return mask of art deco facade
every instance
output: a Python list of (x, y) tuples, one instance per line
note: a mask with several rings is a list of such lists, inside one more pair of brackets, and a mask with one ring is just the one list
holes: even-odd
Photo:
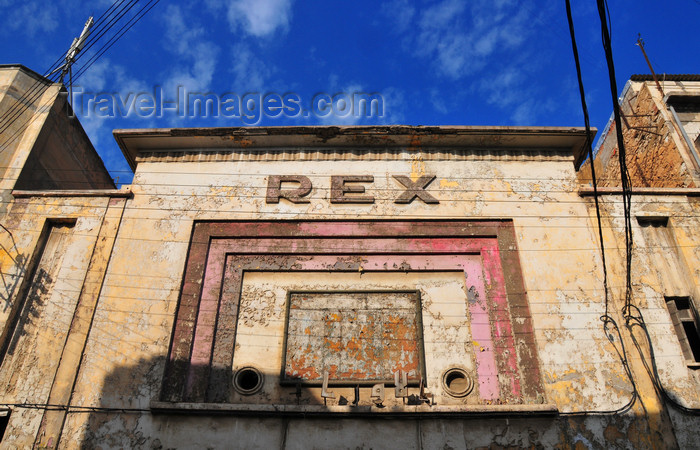
[[(612, 137), (606, 135), (597, 157), (609, 291), (607, 311), (618, 327), (600, 320), (606, 310), (601, 252), (588, 163), (583, 164), (586, 134), (581, 128), (537, 127), (287, 127), (119, 130), (113, 133), (135, 174), (133, 184), (116, 189), (77, 121), (69, 119), (58, 86), (47, 86), (42, 98), (22, 105), (25, 123), (3, 133), (0, 247), (2, 279), (0, 402), (5, 412), (2, 446), (185, 448), (608, 448), (691, 447), (697, 444), (699, 398), (697, 313), (700, 270), (697, 149), (689, 147), (699, 132), (693, 107), (700, 83), (678, 80), (661, 95), (651, 82), (635, 81), (626, 91), (630, 168), (634, 167), (632, 301), (643, 316), (649, 339), (624, 316), (625, 264), (624, 232)], [(4, 114), (39, 77), (18, 65), (0, 68), (0, 113)], [(664, 169), (649, 161), (669, 160)]]

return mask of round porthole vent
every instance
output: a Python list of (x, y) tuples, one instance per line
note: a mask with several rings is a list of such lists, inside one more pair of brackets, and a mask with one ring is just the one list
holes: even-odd
[(264, 380), (263, 374), (256, 368), (252, 367), (242, 367), (234, 374), (233, 385), (237, 392), (243, 395), (251, 395), (256, 393), (262, 388)]
[(445, 371), (442, 376), (442, 385), (445, 392), (452, 397), (464, 397), (470, 393), (474, 385), (473, 381), (469, 374), (464, 369), (454, 367)]

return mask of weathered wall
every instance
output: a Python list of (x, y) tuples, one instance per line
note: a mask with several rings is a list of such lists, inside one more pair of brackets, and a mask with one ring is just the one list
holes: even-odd
[(15, 189), (37, 190), (44, 189), (109, 189), (115, 187), (101, 159), (95, 150), (77, 118), (73, 117), (65, 96), (59, 96), (52, 107), (15, 186)]
[[(632, 213), (634, 249), (632, 262), (633, 310), (632, 329), (626, 344), (632, 353), (631, 366), (644, 368), (637, 380), (640, 385), (653, 388), (650, 382), (655, 377), (645, 377), (645, 363), (651, 368), (655, 361), (660, 389), (665, 390), (669, 399), (665, 403), (680, 448), (696, 447), (695, 416), (681, 410), (685, 407), (698, 408), (698, 384), (700, 380), (696, 365), (685, 359), (669, 315), (665, 297), (679, 296), (691, 298), (697, 310), (700, 306), (700, 278), (697, 241), (698, 205), (697, 198), (678, 190), (675, 195), (635, 195), (632, 199)], [(692, 148), (681, 133), (681, 125), (692, 141), (698, 136), (697, 115), (694, 108), (700, 95), (700, 85), (696, 82), (662, 81), (662, 94), (653, 82), (631, 82), (621, 103), (624, 115), (623, 132), (627, 154), (627, 165), (633, 188), (685, 188), (697, 186), (698, 170)], [(624, 280), (626, 263), (620, 252), (625, 246), (622, 199), (619, 194), (601, 197), (606, 246), (615, 250), (608, 252), (608, 269), (611, 275), (610, 285), (619, 310), (624, 304)], [(620, 173), (614, 122), (603, 139), (594, 162), (599, 186), (620, 186)], [(668, 96), (676, 96), (685, 108), (678, 108), (678, 122), (665, 102)], [(588, 185), (591, 181), (590, 160), (579, 171), (579, 179)], [(640, 226), (640, 220), (657, 222), (652, 226)], [(591, 215), (596, 214), (590, 199)]]
[[(563, 149), (541, 151), (473, 150), (436, 153), (418, 146), (380, 157), (363, 150), (313, 153), (304, 161), (281, 160), (275, 148), (236, 155), (227, 152), (151, 155), (140, 160), (132, 189), (133, 197), (24, 197), (16, 199), (2, 222), (12, 234), (1, 234), (3, 280), (22, 280), (21, 265), (29, 263), (46, 219), (76, 222), (62, 233), (51, 284), (24, 318), (24, 333), (0, 368), (1, 403), (71, 404), (66, 412), (14, 406), (4, 444), (11, 446), (55, 446), (61, 432), (59, 446), (169, 448), (205, 446), (224, 448), (496, 448), (500, 447), (589, 448), (629, 447), (638, 448), (692, 447), (699, 419), (669, 410), (656, 393), (621, 314), (624, 271), (621, 205), (617, 196), (603, 197), (610, 292), (609, 312), (621, 329), (606, 336), (600, 318), (606, 309), (593, 200), (580, 195), (571, 157)], [(303, 386), (298, 406), (294, 386), (277, 386), (282, 364), (286, 291), (415, 290), (421, 294), (428, 390), (436, 394), (434, 406), (408, 406), (395, 399), (389, 386), (384, 409), (372, 407), (367, 386), (362, 388), (359, 409), (340, 404), (340, 395), (352, 401), (352, 387), (331, 386), (337, 397), (323, 402), (320, 386)], [(233, 255), (243, 247), (261, 264), (241, 274), (241, 307), (234, 315), (203, 302), (197, 314), (202, 329), (216, 329), (217, 322), (234, 316), (239, 340), (226, 371), (251, 363), (263, 370), (267, 385), (254, 397), (233, 396), (229, 402), (159, 402), (182, 292), (209, 292), (183, 283), (188, 259), (199, 243), (207, 253), (218, 246), (224, 256), (218, 267), (236, 272)], [(697, 374), (687, 367), (663, 303), (667, 283), (656, 261), (664, 254), (635, 226), (634, 301), (645, 318), (663, 386), (686, 407), (700, 408)], [(502, 219), (511, 226), (515, 238), (504, 247), (483, 246), (466, 253), (471, 269), (437, 264), (453, 258), (457, 233), (442, 240), (412, 239), (410, 245), (431, 247), (432, 255), (414, 250), (394, 258), (417, 232), (412, 230), (369, 256), (362, 239), (340, 240), (344, 228), (359, 220), (381, 223), (438, 220), (438, 227), (449, 228), (449, 220), (485, 223)], [(695, 297), (700, 283), (697, 201), (687, 196), (636, 196), (634, 215), (668, 216), (678, 267), (686, 268), (680, 280)], [(488, 252), (517, 252), (527, 310), (498, 290), (487, 261)], [(271, 175), (305, 175), (313, 184), (308, 203), (268, 202), (267, 183)], [(373, 176), (359, 196), (374, 196), (373, 203), (331, 203), (331, 174)], [(250, 221), (250, 231), (231, 248), (225, 239), (194, 242), (195, 223)], [(455, 361), (476, 376), (475, 390), (460, 400), (444, 395), (439, 386), (440, 373)], [(500, 370), (482, 371), (485, 355), (496, 355), (495, 362), (508, 360), (510, 354), (533, 351), (539, 374), (517, 377)], [(426, 189), (440, 203), (394, 203), (404, 190), (395, 174), (417, 180), (425, 174), (437, 177)], [(317, 244), (289, 238), (261, 240), (262, 230), (295, 223)], [(481, 270), (485, 303), (476, 301), (463, 276)], [(3, 323), (7, 321), (21, 282), (5, 283)], [(630, 406), (634, 390), (618, 355), (622, 336), (639, 398)], [(308, 233), (310, 220), (331, 229), (338, 224), (332, 241)], [(287, 246), (308, 257), (306, 262), (295, 259), (286, 270), (279, 261)], [(500, 330), (502, 340), (483, 341), (476, 331), (480, 326)], [(633, 332), (647, 361), (651, 353), (637, 327)], [(512, 277), (513, 266), (503, 265), (504, 277)], [(516, 382), (531, 394), (515, 395)], [(205, 341), (219, 335), (194, 334)], [(333, 257), (334, 270), (324, 266)]]
[(14, 187), (42, 128), (43, 128), (50, 109), (56, 100), (59, 92), (59, 85), (51, 85), (41, 80), (39, 76), (17, 66), (5, 66), (0, 68), (0, 114), (11, 119), (3, 122), (0, 135), (0, 207), (0, 214), (4, 214), (12, 200), (10, 192)]
[[(656, 364), (659, 383), (671, 399), (684, 407), (697, 409), (700, 405), (698, 390), (700, 380), (696, 369), (685, 360), (671, 321), (664, 296), (687, 295), (695, 299), (696, 309), (699, 296), (700, 272), (697, 268), (700, 256), (697, 243), (698, 203), (694, 197), (680, 195), (634, 195), (632, 205), (632, 215), (634, 248), (632, 262), (632, 306), (638, 308), (633, 310), (632, 330), (628, 331), (624, 320), (618, 320), (640, 395), (640, 402), (649, 408), (650, 393), (655, 389), (643, 364)], [(619, 313), (624, 306), (626, 265), (624, 257), (625, 243), (622, 202), (619, 194), (602, 196), (601, 203), (611, 299), (611, 308)], [(696, 447), (697, 415), (682, 412), (667, 400), (661, 410), (662, 421), (651, 426), (666, 427), (670, 420), (680, 449)], [(646, 218), (668, 218), (668, 241), (662, 242), (640, 224)], [(591, 214), (595, 214), (592, 197), (589, 201)], [(651, 343), (650, 349), (645, 329)], [(654, 408), (662, 407), (658, 403)]]
[[(563, 413), (593, 412), (584, 418), (496, 419), (483, 414), (471, 419), (435, 420), (428, 418), (382, 422), (361, 418), (329, 421), (272, 418), (194, 417), (168, 414), (101, 412), (68, 415), (61, 443), (67, 447), (78, 438), (108, 446), (187, 446), (206, 441), (209, 445), (267, 448), (285, 443), (286, 447), (395, 447), (399, 439), (406, 448), (449, 446), (570, 446), (605, 447), (612, 445), (643, 447), (674, 445), (668, 417), (648, 383), (642, 386), (644, 407), (638, 402), (626, 413), (608, 417), (594, 412), (622, 409), (633, 393), (614, 347), (603, 332), (600, 317), (604, 310), (600, 259), (590, 202), (578, 197), (571, 157), (539, 157), (516, 160), (430, 160), (419, 153), (392, 161), (273, 161), (165, 162), (140, 162), (133, 186), (134, 196), (126, 208), (73, 398), (73, 404), (109, 408), (147, 408), (159, 397), (194, 220), (334, 220), (410, 218), (513, 218), (546, 398)], [(311, 178), (313, 185), (309, 204), (265, 203), (267, 175), (303, 174)], [(374, 182), (365, 184), (368, 193), (377, 198), (373, 204), (329, 204), (329, 178), (329, 174), (374, 175)], [(438, 176), (428, 189), (441, 203), (429, 206), (417, 200), (407, 206), (392, 201), (401, 189), (392, 174), (418, 175), (426, 173)], [(692, 386), (688, 373), (669, 371), (665, 374), (677, 385)], [(623, 272), (611, 265), (613, 291), (618, 294)], [(619, 303), (610, 308), (618, 323), (624, 323), (619, 314)], [(312, 282), (299, 281), (293, 286), (318, 287)], [(644, 369), (637, 363), (634, 374), (641, 376)]]
[(1, 66), (0, 71), (0, 114), (9, 119), (2, 123), (0, 139), (0, 190), (4, 195), (1, 209), (12, 200), (8, 197), (10, 189), (101, 189), (114, 188), (113, 182), (77, 118), (72, 117), (65, 93), (61, 94), (61, 84), (54, 84), (21, 66)]
[[(633, 187), (656, 187), (671, 188), (696, 187), (697, 171), (686, 151), (680, 147), (686, 145), (679, 140), (683, 138), (670, 121), (671, 114), (661, 99), (655, 98), (660, 96), (653, 83), (632, 83), (620, 106), (625, 118), (622, 123), (628, 173)], [(599, 187), (620, 186), (620, 174), (616, 127), (614, 121), (603, 138), (595, 160), (595, 168)], [(589, 161), (586, 161), (579, 173), (579, 179), (587, 185), (591, 180)]]
[[(47, 404), (76, 306), (92, 255), (108, 198), (44, 198), (17, 198), (2, 220), (5, 229), (0, 235), (2, 248), (0, 261), (3, 283), (0, 288), (3, 306), (0, 318), (0, 329), (7, 349), (0, 367), (0, 404)], [(40, 408), (14, 408), (2, 444), (18, 448), (32, 447), (44, 411)], [(46, 237), (47, 243), (42, 252), (39, 243), (52, 223), (55, 230)], [(22, 292), (23, 283), (34, 275), (34, 283)], [(7, 323), (14, 311), (17, 319)]]

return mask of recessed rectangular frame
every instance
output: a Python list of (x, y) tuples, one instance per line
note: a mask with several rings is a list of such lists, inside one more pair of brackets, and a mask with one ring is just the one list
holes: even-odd
[[(477, 353), (477, 376), (482, 399), (502, 403), (535, 403), (543, 401), (544, 394), (529, 308), (523, 284), (514, 227), (511, 220), (466, 221), (462, 220), (385, 220), (319, 221), (219, 221), (194, 223), (161, 391), (161, 400), (168, 402), (194, 402), (227, 403), (231, 401), (231, 380), (238, 308), (244, 270), (276, 271), (414, 271), (440, 271), (471, 270), (460, 255), (480, 255), (488, 289), (470, 310), (473, 334), (480, 334), (486, 344)], [(475, 325), (475, 314), (480, 315), (479, 322), (487, 325)]]

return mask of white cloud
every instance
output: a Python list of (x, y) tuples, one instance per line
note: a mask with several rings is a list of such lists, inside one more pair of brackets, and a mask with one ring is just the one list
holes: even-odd
[(421, 15), (420, 26), (426, 30), (443, 28), (443, 26), (452, 24), (465, 9), (467, 4), (459, 0), (443, 0), (442, 2), (424, 10)]
[(445, 99), (441, 93), (441, 92), (434, 88), (430, 90), (430, 101), (434, 109), (439, 112), (443, 114), (448, 114), (449, 110), (446, 105)]
[(385, 13), (390, 17), (397, 32), (405, 36), (404, 47), (409, 49), (419, 56), (433, 61), (437, 73), (452, 79), (460, 79), (484, 69), (490, 58), (513, 51), (523, 44), (529, 35), (528, 23), (531, 18), (529, 9), (525, 6), (507, 1), (484, 1), (469, 3), (458, 0), (445, 0), (417, 11), (403, 0), (395, 0)]
[(544, 114), (550, 114), (554, 112), (557, 107), (551, 99), (542, 99), (538, 100), (535, 96), (524, 101), (522, 101), (512, 110), (511, 118), (516, 125), (531, 125), (536, 122), (538, 117)]
[[(474, 106), (481, 102), (496, 106), (504, 111), (504, 116), (516, 124), (533, 124), (543, 115), (554, 111), (556, 107), (546, 101), (541, 88), (528, 81), (534, 76), (533, 69), (547, 63), (544, 55), (539, 53), (533, 21), (545, 25), (544, 17), (552, 14), (545, 8), (535, 8), (529, 4), (510, 0), (476, 0), (469, 2), (457, 0), (444, 0), (415, 7), (408, 5), (405, 0), (394, 0), (384, 13), (390, 18), (394, 31), (401, 36), (403, 49), (429, 63), (436, 75), (451, 81), (467, 82), (456, 88), (460, 93), (470, 92), (469, 103)], [(455, 101), (449, 98), (440, 98), (434, 89), (426, 92), (428, 104), (436, 111), (445, 114)]]
[[(348, 126), (372, 123), (386, 124), (391, 123), (399, 123), (403, 118), (403, 94), (395, 88), (390, 88), (378, 92), (366, 90), (361, 84), (352, 81), (342, 84), (337, 74), (331, 74), (328, 78), (328, 88), (324, 93), (332, 100), (332, 104), (325, 104), (321, 106), (328, 108), (326, 115), (310, 115), (311, 119), (316, 121), (322, 125), (335, 125)], [(368, 99), (373, 98), (378, 93), (381, 101), (378, 105), (375, 100), (368, 105)]]
[(167, 89), (174, 91), (178, 85), (184, 86), (190, 91), (207, 91), (211, 85), (216, 67), (219, 51), (219, 47), (212, 43), (203, 39), (204, 30), (201, 26), (185, 21), (182, 11), (179, 6), (169, 5), (165, 13), (165, 20), (167, 29), (166, 36), (172, 51), (180, 58), (173, 68), (169, 70), (170, 76), (164, 84)]
[(278, 29), (284, 31), (288, 28), (291, 18), (291, 12), (292, 0), (232, 0), (228, 2), (227, 15), (228, 20), (233, 29), (237, 29), (241, 28), (251, 35), (258, 37), (264, 37), (275, 33)]
[(382, 4), (382, 12), (384, 15), (391, 16), (394, 22), (395, 27), (399, 33), (403, 33), (408, 30), (415, 14), (415, 8), (410, 4), (408, 0), (396, 0)]
[(383, 89), (381, 93), (384, 100), (384, 105), (383, 117), (380, 118), (379, 123), (384, 124), (401, 124), (405, 123), (405, 111), (407, 107), (407, 104), (404, 92), (396, 87), (390, 87), (389, 88)]
[[(131, 76), (125, 67), (104, 58), (95, 63), (80, 78), (74, 88), (74, 99), (80, 103), (74, 105), (74, 110), (94, 146), (98, 148), (113, 140), (111, 136), (111, 130), (116, 127), (124, 127), (124, 120), (138, 120), (137, 128), (148, 128), (154, 119), (141, 117), (132, 110), (135, 96), (140, 93), (153, 94), (153, 88), (146, 83)], [(108, 94), (114, 100), (110, 105), (109, 113), (101, 111), (93, 102), (104, 94)]]
[(522, 62), (517, 61), (513, 66), (504, 68), (494, 74), (488, 79), (482, 80), (477, 87), (480, 94), (485, 97), (487, 103), (498, 106), (508, 112), (510, 119), (517, 125), (531, 125), (537, 122), (538, 118), (545, 114), (552, 114), (556, 109), (556, 105), (546, 96), (540, 92), (541, 87), (534, 85), (528, 81), (534, 75), (518, 68), (523, 66)]
[(105, 58), (101, 58), (100, 60), (96, 60), (80, 77), (76, 82), (75, 85), (82, 87), (87, 91), (99, 92), (105, 89), (107, 78), (113, 68), (109, 59)]
[[(3, 26), (13, 30), (20, 30), (24, 34), (33, 37), (39, 33), (48, 33), (53, 31), (57, 28), (60, 17), (57, 5), (52, 2), (38, 1), (26, 1), (18, 4), (8, 1), (0, 2), (0, 14), (4, 15)], [(70, 43), (66, 42), (66, 50)]]
[(232, 65), (231, 70), (234, 75), (234, 83), (233, 90), (237, 92), (248, 91), (262, 91), (268, 78), (273, 70), (254, 54), (249, 45), (241, 43), (233, 46), (232, 53)]
[(362, 86), (356, 83), (350, 83), (343, 88), (336, 89), (338, 79), (337, 75), (331, 75), (329, 78), (331, 85), (331, 92), (326, 93), (335, 100), (334, 104), (329, 114), (318, 118), (319, 122), (323, 125), (337, 125), (346, 126), (357, 125), (362, 121), (363, 117), (361, 117), (352, 110), (352, 102), (353, 94), (364, 92)]
[(95, 19), (114, 2), (110, 0), (63, 0), (59, 2), (42, 0), (0, 0), (0, 21), (2, 22), (1, 31), (12, 31), (17, 32), (16, 37), (35, 37), (55, 32), (60, 27), (74, 35), (63, 44), (67, 51), (72, 41), (72, 37), (77, 37), (80, 33), (91, 12), (95, 13)]

